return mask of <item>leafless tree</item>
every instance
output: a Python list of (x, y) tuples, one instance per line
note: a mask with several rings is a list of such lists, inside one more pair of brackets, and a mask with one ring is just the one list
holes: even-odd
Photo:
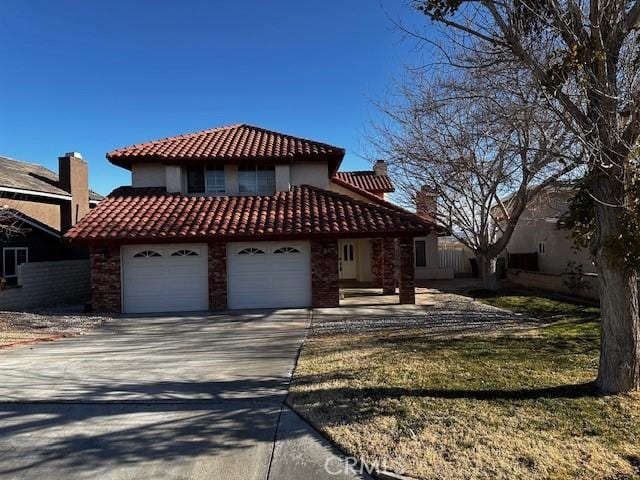
[(446, 38), (442, 46), (443, 57), (450, 66), (459, 61), (464, 68), (464, 57), (469, 51), (482, 50), (495, 66), (503, 62), (515, 63), (532, 76), (536, 88), (549, 111), (554, 111), (560, 123), (577, 134), (585, 151), (584, 164), (588, 171), (583, 183), (589, 196), (594, 200), (595, 230), (591, 244), (599, 275), (601, 311), (601, 352), (597, 383), (602, 391), (620, 392), (640, 389), (640, 323), (638, 299), (638, 265), (629, 263), (628, 256), (609, 248), (627, 234), (626, 220), (637, 206), (629, 188), (637, 172), (635, 149), (640, 135), (639, 107), (640, 95), (640, 2), (636, 0), (485, 0), (422, 0), (411, 2), (441, 29)]
[(436, 79), (421, 72), (412, 74), (400, 87), (400, 101), (381, 106), (384, 115), (371, 137), (376, 147), (376, 155), (388, 159), (404, 197), (414, 199), (423, 186), (433, 191), (437, 199), (437, 219), (443, 226), (448, 227), (456, 238), (474, 252), (480, 264), (484, 287), (493, 290), (497, 288), (496, 265), (498, 256), (505, 249), (521, 215), (533, 197), (554, 182), (564, 178), (577, 168), (582, 151), (574, 146), (573, 135), (564, 128), (558, 128), (557, 121), (539, 106), (537, 95), (529, 90), (527, 77), (519, 78), (516, 71), (502, 68), (489, 76), (483, 55), (476, 55), (476, 65), (486, 68), (471, 69), (452, 77)]
[(0, 238), (6, 238), (23, 233), (24, 229), (21, 222), (15, 215), (11, 210), (4, 208), (0, 207)]

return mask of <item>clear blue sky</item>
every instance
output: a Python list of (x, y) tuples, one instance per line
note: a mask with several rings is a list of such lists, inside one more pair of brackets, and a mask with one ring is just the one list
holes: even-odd
[(3, 0), (0, 15), (0, 154), (57, 169), (57, 157), (67, 151), (80, 151), (90, 165), (90, 184), (103, 195), (117, 186), (130, 183), (129, 172), (107, 163), (105, 152), (128, 144), (234, 123), (247, 123), (328, 142), (348, 149), (342, 169), (369, 169), (369, 163), (358, 157), (365, 143), (363, 132), (374, 111), (371, 100), (382, 98), (407, 64), (416, 63), (415, 42), (403, 39), (388, 17), (424, 25), (424, 20), (401, 0), (234, 1), (144, 0), (115, 1), (57, 0)]

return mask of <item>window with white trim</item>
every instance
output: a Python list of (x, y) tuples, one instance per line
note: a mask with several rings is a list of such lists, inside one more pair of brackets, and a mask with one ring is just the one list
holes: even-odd
[(185, 249), (181, 249), (183, 250), (178, 250), (173, 252), (170, 256), (174, 257), (183, 256), (197, 256), (199, 255), (196, 251)]
[(287, 247), (281, 247), (273, 250), (273, 254), (299, 254), (302, 252), (298, 249), (299, 248), (286, 246)]
[(545, 242), (538, 242), (538, 254), (541, 255), (545, 255), (546, 253), (546, 246)]
[(134, 258), (144, 258), (157, 257), (161, 257), (162, 255), (158, 252), (151, 250), (143, 250), (133, 255)]
[(247, 247), (249, 248), (240, 249), (242, 250), (238, 251), (238, 255), (260, 255), (265, 254), (265, 251), (261, 249), (252, 247)]
[(3, 276), (6, 278), (13, 278), (17, 277), (17, 267), (24, 263), (28, 263), (28, 247), (3, 247)]
[(220, 165), (203, 167), (205, 166), (191, 167), (187, 169), (187, 189), (188, 193), (225, 193), (226, 189), (225, 180), (225, 174), (224, 167)]
[(255, 165), (243, 165), (239, 166), (238, 171), (239, 193), (273, 194), (276, 188), (275, 177), (275, 166), (271, 165), (266, 166), (254, 164)]

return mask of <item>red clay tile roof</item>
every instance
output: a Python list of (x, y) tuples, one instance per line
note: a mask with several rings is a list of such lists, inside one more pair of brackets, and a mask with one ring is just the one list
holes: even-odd
[(387, 193), (395, 191), (395, 189), (390, 179), (387, 175), (378, 175), (372, 171), (352, 171), (350, 172), (337, 172), (333, 178), (350, 184), (360, 189), (375, 193)]
[(378, 236), (407, 234), (416, 235), (426, 234), (436, 227), (418, 216), (393, 208), (361, 202), (350, 197), (310, 186), (297, 186), (286, 192), (279, 192), (271, 196), (240, 196), (226, 197), (185, 196), (177, 193), (168, 193), (160, 188), (144, 188), (122, 187), (116, 190), (66, 233), (65, 237), (73, 241), (104, 244), (110, 241), (137, 241), (202, 240), (213, 237), (226, 240), (266, 238), (307, 238), (317, 236)]
[(312, 160), (327, 160), (331, 162), (332, 173), (337, 168), (345, 153), (344, 149), (315, 141), (284, 134), (245, 124), (236, 124), (157, 140), (117, 149), (108, 153), (107, 158), (113, 163), (128, 169), (133, 161), (183, 161), (204, 160), (237, 161), (257, 159), (271, 161), (286, 161), (303, 159)]

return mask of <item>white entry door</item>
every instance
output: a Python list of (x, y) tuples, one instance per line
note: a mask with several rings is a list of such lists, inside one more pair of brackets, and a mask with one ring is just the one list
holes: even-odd
[(311, 305), (311, 289), (310, 250), (308, 242), (253, 242), (249, 243), (231, 243), (227, 244), (228, 268), (228, 305), (230, 309), (260, 308), (307, 307)]
[(125, 246), (121, 248), (123, 292), (123, 312), (130, 313), (171, 312), (209, 310), (208, 294), (208, 279), (207, 246), (203, 244), (182, 244), (160, 245), (145, 245)]
[(357, 276), (356, 251), (356, 241), (339, 240), (339, 279), (355, 279)]

